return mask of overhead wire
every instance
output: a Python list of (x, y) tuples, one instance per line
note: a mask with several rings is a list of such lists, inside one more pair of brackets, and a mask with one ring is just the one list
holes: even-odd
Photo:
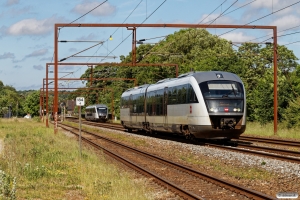
[(217, 17), (213, 20), (212, 21), (209, 25), (211, 24), (219, 18), (229, 9), (239, 0), (237, 0), (233, 3), (225, 10)]
[(283, 10), (299, 3), (300, 3), (300, 1), (297, 2), (290, 5), (280, 9), (276, 11), (261, 17), (257, 19), (245, 24), (240, 26), (240, 27), (232, 29), (232, 30), (226, 32), (219, 35), (217, 36), (219, 37), (226, 34), (238, 29), (243, 28), (243, 27), (252, 23), (260, 20), (264, 18), (274, 14)]
[(202, 22), (207, 18), (213, 13), (227, 1), (228, 0), (224, 0), (226, 1), (222, 1), (224, 2), (222, 3), (217, 7), (203, 19), (197, 24), (201, 24), (201, 22)]
[[(291, 27), (283, 30), (281, 30), (276, 33), (280, 33), (285, 31), (294, 29), (295, 28), (300, 27), (300, 25), (296, 25), (298, 26)], [(264, 36), (258, 37), (247, 41), (250, 41), (248, 42), (255, 40), (266, 37), (273, 35), (272, 33), (270, 34), (268, 34)]]
[[(122, 23), (123, 24), (124, 24), (126, 20), (130, 17), (135, 10), (136, 10), (143, 0), (141, 0), (130, 13), (125, 19)], [(99, 47), (93, 55), (95, 55), (98, 51), (100, 48), (101, 47), (105, 47), (105, 45), (103, 45)], [(121, 27), (119, 27), (111, 34), (111, 36), (115, 35), (113, 34), (117, 32), (117, 30)], [(107, 40), (104, 42), (108, 42), (108, 38)], [(86, 61), (89, 62), (89, 61), (91, 58)], [(109, 51), (107, 47), (106, 49)], [(113, 55), (115, 56), (114, 53)]]
[(285, 46), (297, 43), (299, 43), (300, 41), (297, 41), (293, 42), (285, 44), (283, 45)]
[[(67, 26), (68, 25), (69, 25), (80, 19), (96, 9), (108, 1), (109, 0), (106, 0), (104, 1), (89, 11), (79, 17), (66, 25), (66, 26), (64, 26), (58, 29), (58, 33), (57, 40), (58, 40), (60, 32), (61, 29)], [(55, 52), (54, 52), (51, 60), (51, 64), (53, 61)]]
[[(241, 28), (246, 25), (250, 24), (254, 22), (264, 18), (281, 11), (285, 9), (295, 5), (299, 3), (300, 3), (300, 1), (297, 2), (290, 5), (280, 9), (274, 12), (273, 10), (272, 13), (264, 16), (255, 20), (252, 21), (239, 27), (240, 28)], [(236, 29), (233, 29), (229, 31), (222, 34), (218, 35), (218, 37), (233, 31), (234, 30), (238, 29), (239, 28), (234, 28)], [(253, 1), (248, 3), (238, 8), (239, 9), (248, 5), (256, 1), (256, 0)], [(217, 18), (222, 17), (220, 16), (219, 16), (214, 20), (210, 21), (211, 23), (215, 21)], [(233, 12), (234, 11), (230, 11), (232, 12), (226, 13), (221, 16), (223, 16)], [(266, 42), (269, 38), (266, 40), (265, 40)], [(290, 43), (288, 44), (292, 44), (294, 43)], [(233, 10), (235, 11), (238, 9)], [(152, 47), (151, 51), (153, 49)], [(149, 54), (148, 51), (147, 54)], [(144, 55), (143, 59), (145, 57)], [(286, 35), (281, 35), (284, 36)], [(299, 42), (300, 42), (300, 41), (296, 41)], [(298, 27), (297, 25), (296, 27)], [(294, 26), (293, 28), (295, 28)], [(262, 43), (261, 41), (260, 43)]]
[(104, 1), (92, 9), (81, 16), (74, 20), (68, 24), (60, 28), (61, 29), (71, 24), (85, 16), (99, 7), (108, 1), (109, 0), (106, 0)]
[[(122, 23), (123, 25), (125, 22), (132, 14), (138, 7), (141, 3), (142, 2), (144, 1), (142, 0), (141, 0), (131, 12)], [(121, 27), (119, 27), (110, 35), (112, 35), (117, 32), (117, 30)]]
[(59, 61), (60, 62), (61, 62), (71, 57), (75, 57), (74, 56), (79, 54), (94, 47), (100, 45), (98, 44), (103, 44), (102, 40), (101, 42), (98, 43), (92, 46), (85, 49), (70, 56), (64, 58)]
[[(166, 39), (166, 38), (168, 35), (167, 36), (158, 43), (157, 43), (149, 50), (142, 56), (142, 59), (146, 57), (148, 55), (149, 55), (152, 50), (161, 42), (165, 39)], [(234, 5), (238, 0), (236, 0), (232, 5), (223, 12), (214, 20), (210, 21), (212, 24), (216, 19), (217, 19), (221, 17), (224, 13)], [(205, 19), (209, 16), (216, 10), (222, 6), (227, 0), (224, 1), (211, 12), (208, 16), (198, 23), (199, 24)], [(249, 3), (255, 2), (253, 1)], [(247, 6), (249, 4), (248, 2)]]
[[(272, 9), (272, 13), (271, 13), (260, 18), (248, 23), (242, 26), (244, 26), (254, 22), (266, 17), (283, 10), (299, 3), (300, 3), (300, 1), (297, 2), (290, 5), (280, 9), (274, 12)], [(295, 26), (282, 30), (276, 33), (280, 33), (285, 31), (294, 29), (300, 27), (300, 25), (296, 25), (298, 26)], [(282, 37), (295, 34), (300, 33), (299, 31), (297, 32), (296, 32), (285, 34), (278, 36), (276, 37)], [(255, 38), (251, 40), (249, 40), (249, 42), (255, 40), (266, 37), (273, 35), (271, 34), (267, 34), (267, 35), (260, 37)], [(273, 38), (274, 37), (270, 37), (261, 42), (259, 43), (262, 43)], [(293, 42), (285, 44), (286, 45), (295, 44), (293, 43), (297, 43), (300, 41), (295, 41), (297, 42)], [(223, 35), (229, 33), (227, 32), (225, 33), (221, 34)], [(238, 28), (231, 30), (230, 32), (237, 29)], [(220, 34), (219, 36), (221, 36)]]
[[(139, 28), (140, 24), (141, 25), (155, 13), (167, 0), (164, 0), (150, 15), (146, 17), (146, 19), (141, 22), (136, 28), (136, 29)], [(131, 33), (126, 37), (124, 38), (126, 39), (124, 39), (112, 50), (108, 53), (106, 57), (107, 57), (115, 50), (126, 40), (133, 34)], [(105, 59), (105, 58), (101, 60), (101, 61)]]

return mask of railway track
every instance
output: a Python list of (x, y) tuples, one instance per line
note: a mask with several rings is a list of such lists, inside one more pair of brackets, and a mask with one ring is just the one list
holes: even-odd
[[(211, 147), (223, 149), (231, 151), (245, 153), (254, 155), (259, 156), (285, 161), (295, 163), (300, 163), (300, 152), (296, 151), (292, 151), (283, 149), (266, 147), (262, 146), (256, 146), (249, 144), (245, 144), (245, 141), (241, 141), (239, 140), (236, 142), (229, 142), (222, 144), (214, 143), (214, 141), (210, 141), (206, 140), (205, 142), (201, 141), (196, 141), (198, 142), (193, 141), (190, 143), (209, 146)], [(89, 121), (84, 121), (83, 124), (100, 127), (112, 129), (114, 130), (125, 131), (121, 124), (91, 122)], [(185, 139), (179, 138), (175, 138), (176, 141), (181, 142), (187, 142), (187, 140)], [(164, 136), (164, 139), (174, 140), (174, 136)]]
[[(184, 199), (275, 199), (272, 197), (261, 193), (208, 175), (192, 169), (183, 165), (178, 164), (154, 155), (147, 153), (112, 140), (87, 131), (82, 131), (82, 139), (96, 148), (101, 149), (106, 153), (128, 166), (147, 176), (152, 178), (160, 185), (162, 185), (170, 190), (177, 195)], [(78, 135), (78, 129), (70, 126), (59, 124), (60, 127), (74, 134)]]
[(256, 142), (272, 144), (277, 145), (283, 145), (291, 147), (296, 147), (300, 148), (300, 142), (296, 141), (283, 140), (277, 139), (264, 138), (248, 136), (240, 136), (239, 141)]

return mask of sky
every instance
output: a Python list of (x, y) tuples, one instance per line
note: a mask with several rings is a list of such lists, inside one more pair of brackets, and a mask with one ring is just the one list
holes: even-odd
[[(73, 24), (95, 23), (104, 24), (108, 23), (119, 24), (133, 23), (138, 24), (208, 24), (247, 25), (277, 26), (278, 33), (278, 45), (285, 45), (300, 59), (300, 0), (162, 0), (50, 0), (0, 0), (0, 79), (4, 85), (12, 86), (18, 90), (38, 90), (43, 87), (43, 80), (46, 76), (46, 63), (54, 63), (54, 25), (58, 23)], [(132, 48), (132, 31), (126, 28), (108, 27), (102, 28), (66, 27), (61, 27), (58, 33), (58, 41), (66, 40), (66, 43), (58, 42), (58, 60), (66, 58), (64, 62), (73, 63), (80, 62), (86, 65), (59, 66), (58, 78), (79, 78), (88, 68), (88, 63), (120, 62), (120, 55), (128, 55)], [(247, 29), (219, 29), (211, 28), (207, 31), (213, 34), (237, 44), (245, 42), (273, 42), (271, 30)], [(147, 43), (156, 43), (163, 40), (165, 36), (179, 30), (175, 28), (138, 28), (136, 32), (136, 40), (145, 39)], [(59, 88), (83, 87), (83, 83), (79, 81), (59, 81)], [(49, 66), (49, 78), (54, 78), (53, 67)], [(49, 88), (53, 87), (50, 82)]]

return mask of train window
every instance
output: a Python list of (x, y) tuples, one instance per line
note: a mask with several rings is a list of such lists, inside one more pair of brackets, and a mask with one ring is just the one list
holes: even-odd
[(137, 95), (132, 95), (132, 112), (135, 113), (137, 112)]
[(171, 99), (172, 95), (172, 91), (173, 87), (169, 87), (168, 90), (168, 105), (172, 105), (172, 97)]
[(103, 107), (98, 107), (97, 110), (98, 113), (101, 113), (106, 114), (107, 112), (107, 108)]
[(209, 82), (204, 82), (199, 84), (201, 91), (204, 97), (209, 98), (243, 98), (243, 88), (241, 84), (237, 82), (231, 81), (207, 81)]
[(136, 112), (139, 113), (143, 113), (144, 111), (144, 94), (139, 94), (138, 93), (136, 102), (137, 108)]
[(181, 104), (187, 103), (187, 91), (188, 85), (178, 85), (180, 86), (170, 87), (168, 89), (168, 105)]
[(169, 90), (169, 104), (172, 105), (177, 103), (177, 88), (175, 87), (170, 87)]
[(191, 103), (198, 103), (198, 100), (194, 90), (192, 86), (190, 85), (188, 85), (188, 102)]
[(134, 112), (133, 111), (133, 99), (132, 94), (130, 94), (128, 102), (128, 106), (130, 110), (130, 113)]
[(123, 97), (121, 100), (121, 108), (128, 108), (128, 101), (129, 97)]
[(156, 115), (162, 115), (163, 113), (163, 106), (162, 108), (163, 104), (163, 95), (164, 91), (161, 89), (162, 90), (158, 90), (156, 93), (156, 99), (155, 97), (156, 101)]
[(186, 103), (186, 94), (187, 92), (186, 85), (182, 85), (177, 87), (178, 89), (177, 103), (179, 104), (183, 104)]
[(152, 115), (156, 115), (156, 100), (155, 95), (156, 97), (156, 92), (151, 92), (152, 105), (151, 108)]

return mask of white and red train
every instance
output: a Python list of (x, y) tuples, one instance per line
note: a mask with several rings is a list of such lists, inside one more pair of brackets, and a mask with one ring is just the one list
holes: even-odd
[(198, 138), (227, 139), (238, 138), (246, 130), (246, 97), (244, 85), (240, 78), (235, 74), (227, 72), (217, 71), (209, 71), (207, 72), (192, 72), (181, 75), (175, 78), (161, 80), (154, 84), (149, 84), (129, 89), (122, 94), (121, 98), (120, 119), (123, 126), (130, 132), (134, 129), (143, 130), (150, 132), (164, 132), (181, 135), (187, 138)]

